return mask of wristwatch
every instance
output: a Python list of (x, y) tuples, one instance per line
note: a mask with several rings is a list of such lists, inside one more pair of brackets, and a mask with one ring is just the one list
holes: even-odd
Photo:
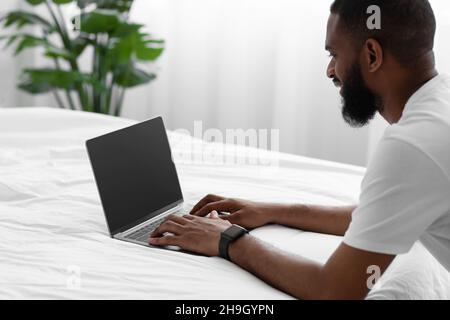
[(228, 254), (229, 245), (247, 233), (248, 233), (248, 230), (238, 225), (233, 224), (233, 225), (221, 233), (221, 235), (219, 245), (219, 256), (225, 259), (230, 260), (230, 258)]

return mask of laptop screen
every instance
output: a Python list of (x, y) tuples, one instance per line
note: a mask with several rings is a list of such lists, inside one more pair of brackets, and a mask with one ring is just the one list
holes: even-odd
[(162, 118), (158, 117), (90, 140), (86, 142), (89, 155), (106, 218), (111, 235), (121, 232), (137, 224), (145, 221), (182, 202), (183, 198), (175, 166), (172, 160), (171, 151)]

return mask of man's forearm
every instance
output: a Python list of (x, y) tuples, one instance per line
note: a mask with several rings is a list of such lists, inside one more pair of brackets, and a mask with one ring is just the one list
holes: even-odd
[(246, 235), (230, 245), (229, 250), (230, 259), (236, 264), (258, 277), (267, 283), (297, 298), (306, 299), (321, 299), (323, 287), (321, 273), (322, 266), (315, 262), (301, 257), (288, 254), (250, 235)]
[(314, 232), (343, 236), (348, 228), (351, 221), (352, 212), (356, 209), (356, 206), (333, 207), (329, 206), (307, 205), (291, 205), (287, 209), (274, 216), (274, 223)]
[(370, 275), (367, 268), (375, 266), (380, 267), (381, 276), (396, 256), (361, 250), (351, 247), (342, 242), (329, 258), (326, 263), (322, 264), (296, 255), (285, 252), (251, 235), (245, 235), (229, 246), (229, 254), (231, 261), (255, 275), (270, 285), (299, 299), (362, 299), (366, 296), (370, 289), (368, 282)]

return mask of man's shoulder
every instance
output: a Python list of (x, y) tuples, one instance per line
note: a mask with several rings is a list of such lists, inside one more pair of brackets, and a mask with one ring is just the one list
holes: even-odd
[(419, 172), (425, 174), (431, 171), (439, 171), (450, 184), (450, 152), (448, 148), (450, 144), (450, 134), (437, 138), (424, 132), (421, 136), (402, 129), (393, 128), (389, 128), (380, 141), (376, 152), (370, 162), (368, 170), (375, 174), (379, 174), (381, 170), (393, 177), (398, 175), (411, 174), (420, 176)]
[(450, 176), (450, 102), (450, 89), (445, 100), (443, 95), (438, 95), (431, 98), (417, 100), (414, 105), (410, 106), (398, 123), (387, 128), (382, 138), (382, 141), (393, 140), (408, 144), (416, 149), (426, 155), (440, 166), (444, 167), (445, 171)]

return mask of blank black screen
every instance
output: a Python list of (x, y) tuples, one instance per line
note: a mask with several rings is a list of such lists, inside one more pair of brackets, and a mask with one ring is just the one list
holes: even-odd
[(158, 117), (90, 140), (86, 143), (109, 229), (112, 235), (129, 227), (135, 223), (139, 223), (158, 214), (160, 209), (182, 201), (182, 194), (175, 166), (172, 160), (170, 148), (162, 118)]

